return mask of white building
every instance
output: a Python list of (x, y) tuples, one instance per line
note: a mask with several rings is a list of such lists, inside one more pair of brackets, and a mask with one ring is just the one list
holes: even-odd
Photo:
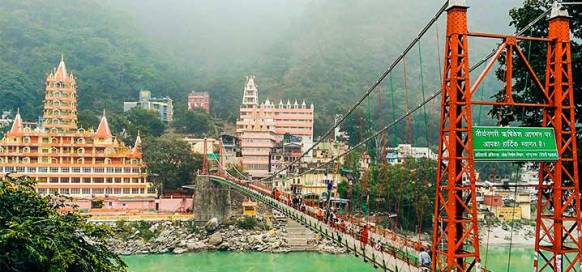
[(387, 152), (386, 157), (388, 163), (395, 164), (402, 163), (408, 158), (412, 158), (416, 159), (425, 158), (436, 160), (437, 158), (437, 154), (433, 152), (430, 148), (426, 147), (414, 147), (410, 144), (400, 144), (396, 147), (391, 147), (387, 148)]
[(124, 112), (130, 111), (132, 109), (137, 107), (142, 109), (151, 110), (157, 111), (160, 115), (160, 119), (164, 122), (168, 123), (173, 121), (173, 103), (172, 99), (168, 97), (160, 98), (151, 97), (151, 92), (147, 90), (141, 90), (139, 93), (139, 101), (124, 102)]

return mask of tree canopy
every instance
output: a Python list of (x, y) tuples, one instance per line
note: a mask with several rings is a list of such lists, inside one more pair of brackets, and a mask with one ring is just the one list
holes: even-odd
[(202, 109), (197, 108), (189, 111), (176, 112), (175, 119), (172, 125), (176, 130), (181, 133), (192, 134), (200, 137), (204, 136), (208, 136), (214, 132), (214, 125), (211, 116), (207, 112)]
[(143, 144), (143, 158), (149, 169), (149, 173), (153, 175), (151, 179), (158, 188), (163, 183), (163, 190), (174, 190), (178, 189), (183, 185), (190, 184), (195, 176), (196, 170), (201, 168), (202, 162), (202, 157), (193, 153), (189, 144), (183, 140), (173, 135), (165, 135), (161, 137), (146, 137)]
[(57, 209), (65, 207), (64, 200), (55, 199), (50, 196), (39, 196), (33, 188), (34, 182), (27, 178), (13, 178), (7, 177), (0, 180), (0, 271), (68, 271), (72, 272), (91, 271), (126, 271), (126, 266), (119, 256), (108, 250), (105, 244), (105, 239), (110, 233), (110, 228), (89, 223), (76, 212), (69, 211), (63, 212)]

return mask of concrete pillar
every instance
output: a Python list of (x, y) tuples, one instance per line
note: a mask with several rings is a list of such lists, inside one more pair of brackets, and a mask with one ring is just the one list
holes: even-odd
[(195, 221), (207, 221), (214, 217), (215, 217), (221, 222), (223, 222), (231, 216), (231, 198), (230, 191), (228, 188), (221, 185), (215, 181), (211, 181), (208, 176), (198, 176), (195, 181), (193, 197), (193, 213)]

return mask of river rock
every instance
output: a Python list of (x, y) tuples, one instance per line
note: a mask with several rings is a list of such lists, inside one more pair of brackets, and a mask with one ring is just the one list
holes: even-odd
[(213, 232), (217, 230), (219, 226), (219, 223), (217, 218), (212, 218), (206, 223), (204, 227), (205, 227), (206, 231), (211, 232)]
[(188, 242), (186, 245), (189, 250), (192, 251), (204, 250), (207, 247), (205, 243), (201, 241), (197, 241), (199, 242)]
[(208, 243), (213, 246), (216, 246), (222, 243), (223, 239), (222, 234), (220, 232), (216, 232), (208, 237)]
[(174, 248), (173, 253), (176, 254), (181, 254), (187, 251), (189, 249), (185, 248), (177, 247), (178, 248)]

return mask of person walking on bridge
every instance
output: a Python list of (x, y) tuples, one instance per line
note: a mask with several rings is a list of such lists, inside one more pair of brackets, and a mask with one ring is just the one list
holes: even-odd
[(368, 226), (369, 225), (365, 224), (362, 229), (360, 233), (360, 237), (361, 247), (364, 248), (366, 247), (364, 246), (368, 243), (368, 239), (369, 233)]
[(430, 271), (431, 265), (431, 258), (429, 254), (424, 247), (421, 247), (421, 250), (419, 254), (419, 259), (418, 257), (420, 267), (420, 271)]

